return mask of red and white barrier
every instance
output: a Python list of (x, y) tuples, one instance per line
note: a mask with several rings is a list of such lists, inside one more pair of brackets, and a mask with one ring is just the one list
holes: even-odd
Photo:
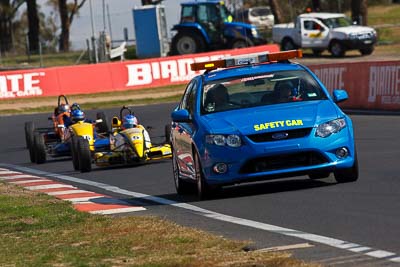
[[(61, 94), (69, 95), (78, 94), (87, 94), (103, 92), (131, 90), (187, 83), (192, 77), (199, 74), (190, 70), (191, 63), (218, 59), (222, 57), (261, 52), (277, 52), (280, 48), (276, 45), (266, 45), (240, 49), (226, 50), (183, 56), (175, 56), (142, 60), (132, 60), (121, 62), (105, 63), (90, 65), (44, 68), (37, 69), (0, 72), (0, 100), (26, 97), (57, 96)], [(360, 62), (311, 65), (310, 67), (330, 90), (346, 88), (349, 94), (349, 100), (340, 105), (345, 108), (392, 110), (400, 110), (400, 59), (394, 61)]]

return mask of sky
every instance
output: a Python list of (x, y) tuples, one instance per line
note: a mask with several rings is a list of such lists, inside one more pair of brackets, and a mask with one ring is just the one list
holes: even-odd
[[(85, 4), (81, 9), (78, 16), (74, 18), (71, 27), (70, 39), (73, 50), (82, 49), (86, 48), (86, 39), (90, 39), (92, 35), (92, 27), (90, 9), (90, 1), (92, 2), (93, 24), (96, 39), (98, 37), (100, 32), (105, 28), (107, 33), (110, 34), (107, 12), (107, 5), (109, 10), (112, 39), (115, 40), (124, 40), (124, 28), (127, 28), (129, 39), (135, 39), (132, 10), (141, 7), (141, 2), (140, 0), (87, 0)], [(180, 14), (180, 4), (181, 0), (164, 0), (163, 3), (165, 10), (167, 22), (167, 30), (171, 38), (170, 28), (178, 22)], [(48, 15), (52, 10), (45, 4), (47, 0), (38, 0), (37, 2), (41, 7), (41, 11)], [(103, 14), (103, 2), (105, 7), (105, 11)], [(104, 22), (103, 15), (105, 12), (105, 23)], [(113, 46), (118, 46), (115, 42)]]
[[(113, 47), (119, 46), (117, 40), (123, 41), (124, 37), (124, 28), (127, 28), (128, 35), (128, 39), (135, 39), (134, 32), (133, 14), (133, 9), (142, 7), (141, 0), (86, 0), (86, 2), (79, 12), (79, 16), (75, 16), (72, 23), (70, 33), (70, 40), (73, 50), (86, 49), (86, 40), (92, 37), (91, 9), (93, 14), (93, 26), (96, 39), (99, 37), (99, 32), (105, 29), (107, 33), (112, 35), (113, 43)], [(171, 38), (173, 34), (171, 31), (172, 26), (178, 22), (180, 18), (180, 3), (190, 1), (188, 0), (164, 0), (162, 3), (165, 9), (166, 16), (168, 37)], [(51, 13), (52, 9), (46, 5), (47, 0), (37, 0), (37, 4), (41, 7), (41, 11), (47, 15)], [(239, 5), (243, 0), (224, 0), (227, 6), (231, 3), (235, 3)], [(108, 6), (110, 20), (108, 20), (108, 15), (107, 8)], [(111, 24), (111, 32), (109, 26)], [(67, 2), (72, 2), (71, 0)]]

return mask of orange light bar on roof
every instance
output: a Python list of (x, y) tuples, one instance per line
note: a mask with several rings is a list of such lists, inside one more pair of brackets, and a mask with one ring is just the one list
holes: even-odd
[(271, 62), (282, 61), (294, 58), (302, 58), (302, 50), (291, 50), (289, 51), (278, 52), (272, 53), (260, 53), (248, 55), (243, 56), (243, 55), (235, 57), (218, 60), (192, 63), (191, 68), (192, 71), (207, 70), (214, 70), (220, 68), (224, 68), (245, 65), (260, 63)]

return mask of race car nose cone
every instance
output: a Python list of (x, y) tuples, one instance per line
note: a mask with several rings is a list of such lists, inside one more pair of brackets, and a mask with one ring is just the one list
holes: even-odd
[(337, 149), (335, 153), (338, 158), (341, 159), (346, 158), (348, 155), (348, 149), (346, 147), (342, 147), (342, 148)]
[(227, 172), (228, 168), (228, 166), (224, 163), (218, 163), (214, 165), (213, 170), (215, 173), (222, 174)]

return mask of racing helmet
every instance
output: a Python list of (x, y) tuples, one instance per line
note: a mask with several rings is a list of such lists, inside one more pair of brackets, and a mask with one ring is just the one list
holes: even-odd
[(123, 119), (123, 123), (122, 125), (124, 129), (132, 128), (137, 126), (138, 124), (137, 118), (133, 115), (131, 114), (127, 114), (129, 115), (125, 115)]
[(70, 111), (70, 108), (68, 104), (61, 104), (58, 109), (59, 111), (59, 113), (68, 112)]
[(79, 104), (77, 103), (73, 103), (71, 106), (71, 111), (76, 110), (80, 110), (81, 109)]
[(85, 119), (85, 115), (83, 111), (79, 109), (76, 109), (71, 112), (71, 117), (73, 122), (83, 121)]

